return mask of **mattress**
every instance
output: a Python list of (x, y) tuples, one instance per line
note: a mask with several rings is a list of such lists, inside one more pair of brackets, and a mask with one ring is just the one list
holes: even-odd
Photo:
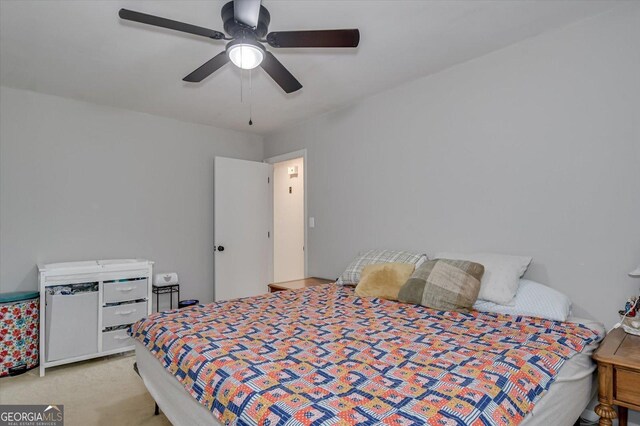
[[(376, 326), (368, 321), (365, 329), (355, 331), (360, 334), (369, 332), (377, 341), (384, 340), (385, 331), (375, 330), (382, 317), (387, 322), (399, 309), (402, 315), (396, 324), (399, 328), (403, 324), (413, 327), (422, 321), (418, 340), (403, 342), (402, 348), (418, 349), (426, 337), (435, 346), (439, 355), (428, 355), (426, 366), (411, 370), (426, 377), (444, 363), (449, 365), (444, 371), (447, 376), (434, 382), (432, 377), (428, 386), (431, 404), (433, 395), (451, 391), (450, 379), (459, 380), (468, 369), (481, 368), (483, 378), (491, 376), (500, 382), (468, 380), (447, 401), (458, 401), (455, 406), (449, 405), (435, 414), (449, 416), (451, 406), (457, 419), (465, 423), (474, 415), (476, 420), (498, 417), (497, 424), (537, 424), (572, 425), (592, 397), (593, 366), (589, 357), (597, 344), (586, 335), (602, 335), (602, 327), (579, 320), (585, 327), (580, 327), (522, 317), (518, 318), (436, 312), (412, 311), (412, 306), (383, 301), (356, 298), (332, 286), (324, 292), (307, 292), (296, 295), (289, 292), (283, 297), (257, 299), (225, 305), (225, 312), (238, 311), (241, 315), (248, 305), (265, 303), (284, 316), (304, 304), (305, 316), (309, 315), (308, 306), (318, 303), (313, 309), (319, 310), (337, 300), (351, 309), (356, 303), (359, 313), (341, 310), (321, 314), (312, 319), (321, 322), (329, 318), (330, 326), (318, 329), (324, 333), (338, 329), (340, 335), (343, 331), (337, 311), (347, 321), (347, 327), (362, 323), (362, 315), (376, 319)], [(168, 314), (167, 318), (152, 318), (134, 327), (138, 365), (145, 384), (167, 416), (175, 424), (218, 424), (213, 412), (223, 421), (233, 422), (235, 417), (221, 416), (222, 412), (240, 416), (240, 406), (236, 401), (247, 400), (247, 389), (238, 395), (237, 390), (214, 387), (216, 379), (211, 374), (222, 361), (226, 365), (221, 374), (231, 373), (241, 388), (259, 385), (260, 381), (244, 380), (238, 371), (234, 373), (227, 354), (256, 357), (256, 353), (242, 348), (254, 339), (239, 332), (237, 337), (228, 337), (232, 330), (238, 331), (238, 323), (224, 322), (225, 314), (214, 306), (214, 312), (224, 320), (211, 320), (206, 307), (190, 312)], [(493, 405), (488, 412), (476, 405), (465, 408), (465, 397), (478, 386), (488, 386), (494, 390), (481, 397)], [(374, 375), (360, 382), (343, 386), (340, 395), (360, 395), (370, 391), (379, 378)], [(200, 333), (190, 334), (192, 329), (211, 330), (201, 323), (214, 323), (225, 331), (221, 334), (207, 334), (203, 344)], [(506, 401), (520, 413), (508, 421), (499, 409), (501, 401)], [(273, 372), (280, 367), (280, 361), (268, 363), (262, 358), (258, 368), (252, 367), (251, 371), (258, 374), (261, 367)], [(421, 399), (402, 406), (401, 415), (424, 405)], [(240, 424), (254, 424), (252, 412), (243, 412)], [(223, 342), (222, 351), (202, 347), (216, 339), (218, 343)], [(403, 360), (397, 353), (382, 353), (386, 361)], [(413, 384), (396, 379), (395, 387), (405, 389)], [(300, 317), (296, 317), (295, 331), (309, 333), (309, 329), (300, 329)], [(269, 324), (259, 324), (252, 322), (250, 328), (259, 326), (272, 331)], [(323, 356), (333, 360), (340, 355), (330, 351)], [(343, 397), (336, 396), (329, 400), (334, 403), (341, 403)], [(512, 370), (511, 377), (500, 374), (506, 368)], [(217, 359), (209, 368), (204, 358)], [(211, 401), (213, 393), (219, 396), (206, 407), (204, 400)], [(339, 364), (350, 363), (351, 359), (347, 357), (340, 360)], [(524, 391), (524, 397), (514, 392), (514, 387)], [(406, 316), (413, 316), (419, 321), (406, 321)], [(357, 346), (364, 343), (356, 338), (352, 343)], [(419, 424), (424, 421), (416, 417), (412, 424)], [(370, 368), (379, 367), (374, 358)], [(394, 380), (395, 375), (389, 374), (385, 380)], [(354, 370), (348, 374), (358, 374), (364, 370)], [(190, 393), (185, 389), (187, 383), (191, 383)], [(198, 363), (195, 370), (190, 356)], [(276, 387), (290, 386), (285, 381)], [(191, 397), (198, 386), (199, 395)], [(425, 322), (436, 329), (424, 328)], [(291, 417), (293, 423), (307, 424), (296, 420)], [(584, 340), (576, 339), (576, 335), (582, 335)], [(196, 401), (193, 397), (199, 397), (203, 403)], [(375, 424), (371, 418), (366, 424)], [(313, 405), (321, 409), (326, 406)], [(448, 344), (455, 339), (453, 346)]]

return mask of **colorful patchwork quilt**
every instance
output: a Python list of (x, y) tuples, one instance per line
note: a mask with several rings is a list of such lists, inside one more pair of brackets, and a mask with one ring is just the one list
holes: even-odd
[(356, 296), (350, 287), (325, 285), (297, 291), (287, 291), (154, 314), (130, 327), (130, 334), (148, 348), (195, 399), (205, 406), (224, 424), (251, 425), (375, 425), (516, 425), (531, 411), (536, 401), (549, 387), (564, 361), (601, 336), (581, 325), (530, 318), (477, 313), (442, 312), (416, 305)]

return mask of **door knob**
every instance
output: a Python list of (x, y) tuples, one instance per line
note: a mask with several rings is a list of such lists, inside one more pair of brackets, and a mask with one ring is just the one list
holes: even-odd
[(216, 250), (221, 252), (225, 250), (224, 246), (220, 245), (216, 247), (213, 248)]

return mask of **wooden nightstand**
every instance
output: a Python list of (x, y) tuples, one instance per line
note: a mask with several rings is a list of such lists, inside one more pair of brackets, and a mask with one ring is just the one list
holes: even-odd
[(327, 284), (335, 282), (335, 280), (326, 279), (320, 278), (313, 277), (302, 279), (276, 283), (272, 283), (268, 285), (270, 293), (281, 291), (299, 289), (316, 286), (317, 285)]
[[(609, 333), (594, 354), (593, 359), (598, 363), (599, 397), (600, 404), (595, 407), (595, 411), (600, 417), (599, 426), (612, 426), (612, 419), (619, 418), (619, 426), (627, 426), (628, 407), (634, 410), (640, 410), (640, 336), (636, 336), (626, 333), (621, 327)], [(618, 413), (614, 410), (613, 405), (618, 405)]]

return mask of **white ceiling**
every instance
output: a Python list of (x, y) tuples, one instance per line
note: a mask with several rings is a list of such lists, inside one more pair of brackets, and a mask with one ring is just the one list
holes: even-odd
[(0, 0), (0, 84), (194, 122), (264, 134), (347, 104), (353, 101), (487, 53), (540, 33), (560, 27), (615, 6), (614, 1), (474, 1), (293, 1), (263, 0), (271, 15), (270, 30), (359, 28), (361, 33), (360, 47), (355, 49), (271, 49), (305, 87), (298, 92), (287, 96), (261, 69), (254, 70), (252, 81), (253, 126), (248, 126), (248, 80), (244, 91), (245, 103), (240, 103), (240, 71), (230, 63), (200, 84), (184, 83), (182, 78), (225, 48), (222, 42), (120, 20), (116, 13), (123, 7), (215, 29), (222, 30), (220, 10), (225, 1), (144, 1), (122, 0), (96, 1), (26, 1)]

